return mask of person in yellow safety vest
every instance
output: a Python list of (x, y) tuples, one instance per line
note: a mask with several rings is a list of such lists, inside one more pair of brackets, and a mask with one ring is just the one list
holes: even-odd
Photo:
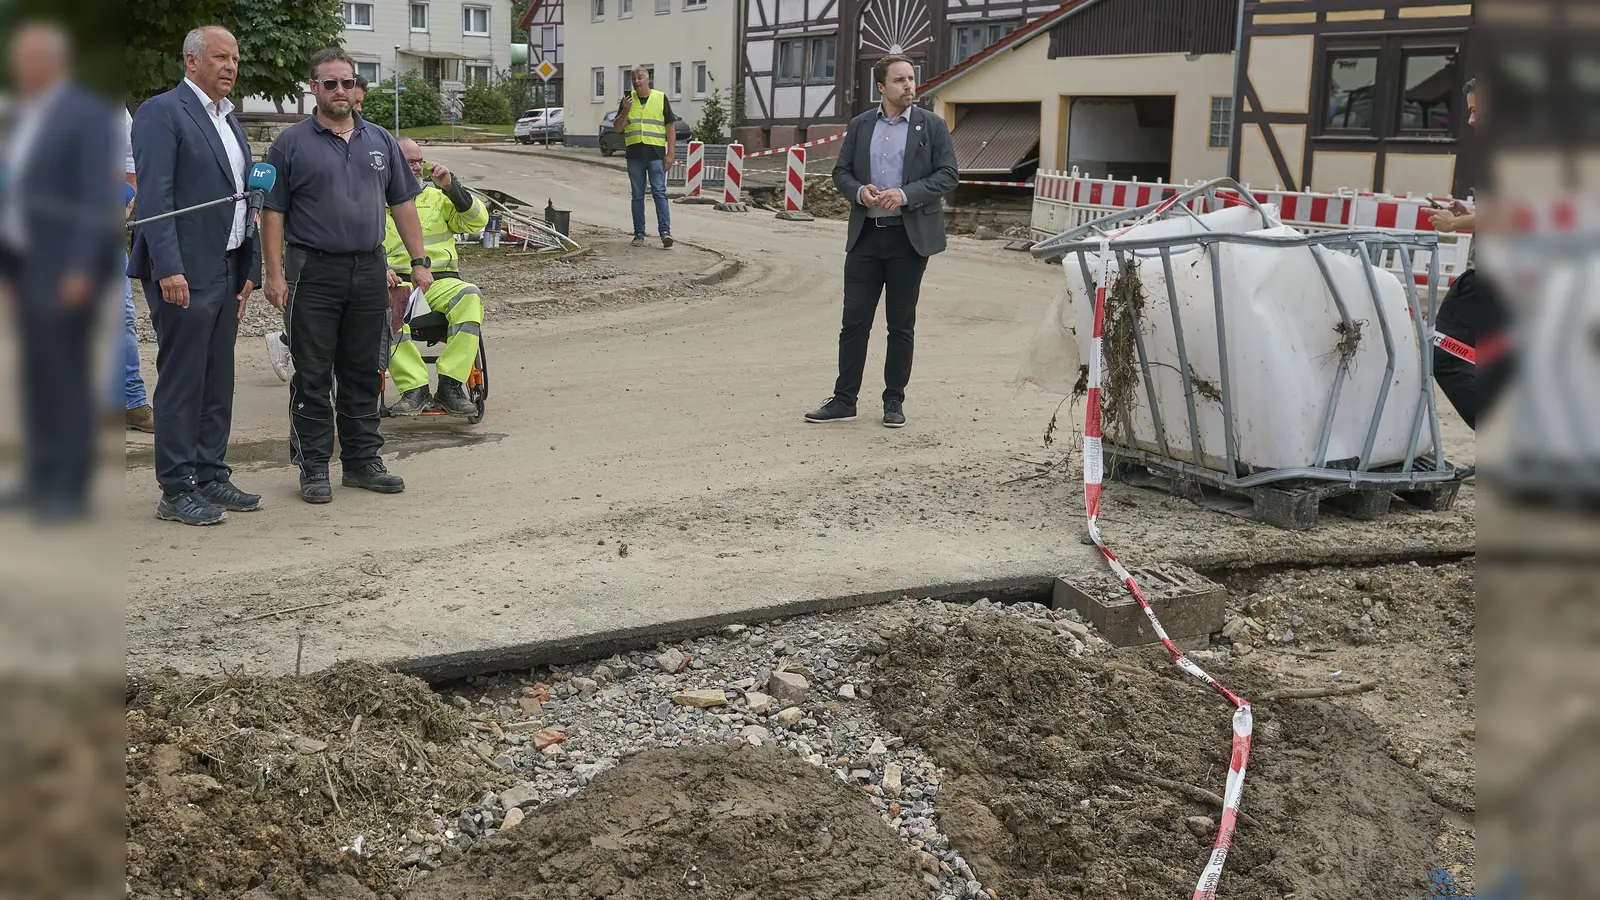
[[(436, 280), (424, 295), (430, 309), (445, 314), (449, 325), (446, 347), (436, 362), (439, 385), (434, 397), (429, 397), (427, 369), (406, 325), (395, 335), (388, 370), (401, 397), (389, 410), (396, 416), (418, 416), (433, 402), (452, 415), (472, 415), (477, 411), (464, 390), (478, 352), (483, 318), (482, 299), (478, 287), (460, 278), (455, 234), (481, 231), (490, 219), (484, 203), (469, 193), (445, 166), (433, 162), (425, 165), (421, 147), (408, 137), (399, 139), (400, 148), (412, 170), (425, 185), (415, 202), (422, 226), (426, 253)], [(410, 259), (392, 218), (388, 218), (384, 249), (390, 269), (389, 282), (391, 288), (405, 283), (399, 274), (411, 272)]]
[(670, 231), (669, 207), (666, 195), (666, 172), (675, 153), (676, 120), (670, 103), (662, 91), (651, 91), (648, 70), (641, 68), (632, 73), (633, 90), (625, 92), (612, 128), (625, 136), (625, 153), (630, 183), (633, 232), (632, 246), (641, 247), (645, 245), (645, 226), (644, 199), (647, 187), (654, 200), (659, 234), (664, 249), (674, 244)]

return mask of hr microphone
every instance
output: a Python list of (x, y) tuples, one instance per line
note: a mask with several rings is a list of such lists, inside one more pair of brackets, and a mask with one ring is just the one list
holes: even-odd
[(270, 192), (275, 184), (277, 174), (274, 166), (268, 163), (257, 163), (251, 169), (247, 183), (248, 195), (248, 207), (245, 234), (245, 240), (253, 239), (257, 232), (260, 214), (263, 208), (266, 195)]

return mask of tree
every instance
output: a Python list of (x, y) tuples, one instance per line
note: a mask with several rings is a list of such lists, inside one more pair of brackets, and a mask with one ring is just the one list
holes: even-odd
[(526, 43), (528, 39), (527, 32), (520, 27), (520, 21), (533, 0), (513, 0), (511, 7), (511, 20), (510, 24), (512, 37), (512, 43)]
[(506, 94), (500, 87), (486, 79), (481, 79), (476, 81), (465, 90), (462, 100), (462, 121), (471, 124), (502, 125), (515, 123), (515, 118)]
[(240, 48), (240, 72), (233, 94), (236, 98), (262, 96), (275, 101), (284, 101), (300, 97), (309, 79), (308, 61), (320, 49), (340, 45), (344, 26), (339, 0), (233, 0), (231, 32), (237, 37)]
[(699, 120), (692, 133), (692, 139), (707, 144), (721, 144), (726, 143), (725, 127), (727, 123), (727, 110), (719, 88), (712, 91), (708, 98), (703, 103)]
[(126, 88), (132, 99), (137, 102), (170, 88), (180, 81), (184, 72), (181, 49), (185, 34), (198, 24), (221, 22), (229, 14), (235, 0), (148, 0), (108, 21), (120, 21)]
[(732, 90), (731, 95), (729, 123), (731, 127), (738, 127), (745, 124), (745, 103), (746, 99), (744, 79), (740, 78)]
[[(413, 70), (401, 76), (401, 85), (406, 89), (400, 95), (400, 125), (402, 129), (441, 124), (442, 99), (439, 91), (425, 80), (419, 71)], [(392, 128), (395, 120), (394, 94), (383, 93), (385, 88), (393, 89), (393, 78), (369, 88), (364, 101), (363, 114), (365, 118), (386, 128)]]

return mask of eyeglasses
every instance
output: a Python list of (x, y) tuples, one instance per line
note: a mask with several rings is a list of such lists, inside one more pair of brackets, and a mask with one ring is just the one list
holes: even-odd
[(341, 87), (347, 91), (353, 90), (357, 87), (357, 82), (355, 78), (339, 79), (330, 78), (321, 80), (320, 84), (324, 91), (333, 92)]

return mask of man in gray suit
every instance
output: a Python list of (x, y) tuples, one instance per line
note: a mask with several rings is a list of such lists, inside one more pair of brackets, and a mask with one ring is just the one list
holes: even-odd
[(904, 56), (890, 55), (873, 66), (874, 79), (883, 98), (881, 105), (851, 120), (832, 176), (839, 192), (852, 200), (844, 275), (843, 321), (839, 342), (839, 372), (832, 399), (804, 417), (808, 423), (854, 421), (872, 326), (880, 295), (886, 295), (885, 310), (888, 331), (883, 424), (894, 429), (905, 426), (903, 404), (912, 366), (916, 304), (929, 257), (946, 249), (942, 199), (957, 187), (957, 165), (949, 130), (941, 118), (913, 105), (916, 89), (914, 64)]

